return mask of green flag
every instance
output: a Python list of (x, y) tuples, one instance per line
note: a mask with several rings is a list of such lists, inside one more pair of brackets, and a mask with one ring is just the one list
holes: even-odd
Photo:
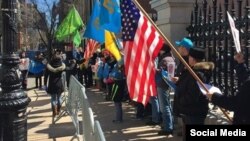
[(73, 36), (73, 42), (76, 47), (80, 47), (79, 46), (81, 43), (81, 37), (79, 31), (76, 31)]
[(83, 22), (78, 12), (75, 8), (74, 6), (73, 6), (65, 18), (59, 26), (56, 32), (56, 39), (60, 41), (64, 40), (67, 37), (71, 35), (76, 33), (76, 31), (77, 31), (84, 26)]

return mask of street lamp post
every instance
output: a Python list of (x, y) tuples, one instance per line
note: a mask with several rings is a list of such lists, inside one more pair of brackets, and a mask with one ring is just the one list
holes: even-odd
[(18, 64), (20, 63), (18, 54), (16, 54), (17, 50), (17, 32), (18, 34), (17, 27), (16, 16), (17, 12), (16, 5), (18, 0), (2, 0), (2, 8), (1, 6), (3, 25), (2, 24), (3, 32), (3, 52), (1, 74), (1, 79), (0, 81), (2, 90), (0, 93), (0, 141), (27, 141), (27, 121), (26, 110), (29, 103), (30, 99), (26, 94), (21, 88), (20, 78), (18, 74)]

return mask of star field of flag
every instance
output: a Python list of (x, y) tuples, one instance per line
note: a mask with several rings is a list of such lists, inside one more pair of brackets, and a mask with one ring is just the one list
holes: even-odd
[(122, 37), (123, 41), (130, 41), (134, 40), (135, 33), (137, 29), (139, 18), (140, 20), (140, 12), (131, 1), (125, 0), (123, 0), (121, 4), (122, 22)]

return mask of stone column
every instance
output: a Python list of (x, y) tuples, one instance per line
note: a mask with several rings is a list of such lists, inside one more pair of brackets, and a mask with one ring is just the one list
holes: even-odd
[(186, 28), (190, 23), (191, 12), (195, 3), (195, 0), (151, 0), (150, 3), (152, 8), (156, 10), (158, 14), (158, 19), (156, 23), (161, 30), (162, 30), (165, 35), (171, 42), (175, 47), (175, 41), (178, 40), (182, 39), (183, 37), (188, 35)]

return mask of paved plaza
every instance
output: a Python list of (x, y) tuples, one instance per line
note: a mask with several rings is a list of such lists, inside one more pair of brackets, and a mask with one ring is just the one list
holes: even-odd
[[(94, 113), (95, 119), (99, 121), (107, 141), (164, 141), (167, 139), (166, 136), (160, 136), (156, 134), (160, 130), (159, 126), (151, 127), (153, 126), (146, 126), (145, 123), (148, 119), (142, 120), (137, 120), (133, 119), (135, 115), (135, 108), (127, 103), (123, 103), (124, 115), (124, 122), (119, 124), (111, 123), (114, 118), (114, 105), (112, 101), (105, 101), (103, 93), (95, 89), (91, 88), (86, 90), (87, 95), (92, 108)], [(34, 78), (28, 78), (28, 96), (32, 99), (27, 110), (28, 114), (28, 141), (76, 141), (78, 140), (75, 135), (75, 129), (73, 125), (72, 121), (69, 115), (62, 113), (61, 115), (55, 123), (53, 123), (50, 101), (50, 97), (43, 90), (35, 89), (35, 82)], [(181, 141), (181, 138), (176, 136), (167, 140), (172, 141)], [(82, 139), (81, 135), (79, 139)]]

